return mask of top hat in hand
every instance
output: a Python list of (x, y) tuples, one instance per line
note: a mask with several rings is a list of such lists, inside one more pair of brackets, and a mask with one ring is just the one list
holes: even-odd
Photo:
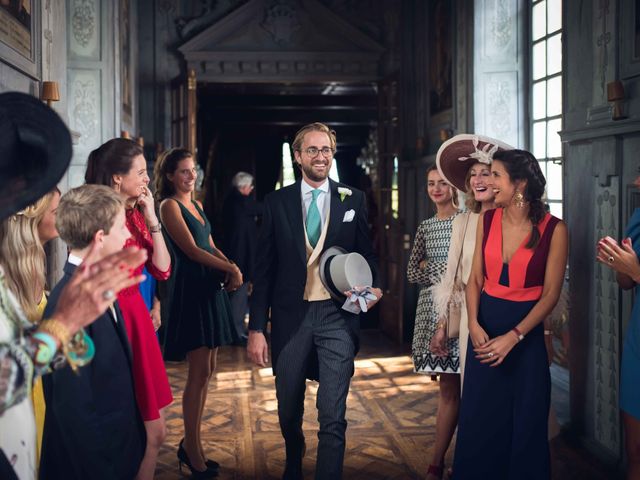
[(345, 296), (345, 292), (357, 287), (364, 287), (372, 285), (373, 278), (371, 270), (369, 265), (363, 256), (356, 252), (349, 253), (343, 248), (334, 246), (327, 249), (322, 254), (319, 261), (319, 271), (321, 282), (333, 298), (337, 300), (344, 300)]

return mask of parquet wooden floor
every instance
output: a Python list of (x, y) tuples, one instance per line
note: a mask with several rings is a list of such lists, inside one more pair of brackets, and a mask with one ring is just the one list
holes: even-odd
[[(438, 386), (430, 377), (413, 373), (406, 347), (393, 345), (377, 332), (365, 332), (362, 351), (356, 361), (356, 369), (348, 399), (347, 450), (345, 456), (344, 478), (348, 480), (401, 479), (423, 478), (431, 453), (435, 428)], [(208, 456), (221, 464), (220, 479), (279, 479), (284, 468), (284, 444), (279, 430), (274, 383), (270, 368), (256, 369), (246, 360), (245, 348), (227, 347), (219, 350), (217, 373), (211, 383), (205, 412), (202, 436)], [(155, 477), (160, 480), (171, 480), (183, 478), (178, 469), (176, 450), (183, 433), (181, 406), (181, 396), (186, 377), (186, 363), (169, 363), (167, 367), (175, 399), (167, 414), (167, 439), (161, 451)], [(553, 442), (554, 479), (612, 479), (599, 466), (593, 465), (586, 454), (569, 447), (563, 442)], [(305, 478), (313, 478), (317, 443), (317, 427), (315, 403), (317, 384), (308, 381), (305, 405), (304, 427), (307, 449), (304, 464)], [(451, 465), (452, 447), (446, 462)]]

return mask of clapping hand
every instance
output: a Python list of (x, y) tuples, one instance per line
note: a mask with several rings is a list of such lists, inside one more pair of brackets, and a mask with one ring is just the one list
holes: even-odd
[(616, 240), (609, 236), (606, 236), (599, 241), (597, 245), (597, 261), (608, 266), (617, 272), (628, 276), (635, 280), (640, 276), (640, 263), (632, 245), (630, 238), (625, 238), (620, 246)]
[(147, 257), (146, 251), (133, 247), (127, 248), (96, 261), (99, 250), (98, 244), (94, 242), (89, 252), (62, 291), (52, 316), (65, 325), (72, 334), (97, 319), (116, 299), (116, 295), (120, 290), (134, 285), (145, 279), (144, 275), (135, 276), (131, 274), (134, 269), (146, 261)]

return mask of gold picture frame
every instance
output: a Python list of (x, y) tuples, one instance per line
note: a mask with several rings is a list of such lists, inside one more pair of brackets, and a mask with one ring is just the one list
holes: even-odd
[(41, 74), (40, 56), (41, 50), (40, 28), (41, 14), (41, 0), (0, 0), (0, 61), (1, 61), (37, 80), (40, 80)]

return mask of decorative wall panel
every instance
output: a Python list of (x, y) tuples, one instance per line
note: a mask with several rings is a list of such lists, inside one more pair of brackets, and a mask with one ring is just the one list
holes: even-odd
[(69, 98), (69, 120), (71, 128), (81, 134), (76, 150), (77, 154), (74, 158), (74, 162), (79, 161), (86, 162), (86, 156), (82, 156), (100, 144), (102, 139), (101, 130), (101, 97), (102, 93), (101, 84), (101, 74), (99, 70), (69, 70), (68, 90)]
[(482, 132), (494, 138), (497, 138), (509, 144), (514, 146), (518, 144), (518, 108), (517, 101), (518, 97), (517, 72), (494, 73), (489, 73), (484, 76), (484, 85), (483, 98), (484, 108), (478, 113), (484, 117), (484, 122), (485, 127)]
[[(619, 290), (613, 270), (599, 263), (595, 266), (593, 309), (594, 322), (593, 345), (595, 367), (593, 372), (594, 376), (594, 434), (597, 441), (616, 456), (620, 449), (620, 433), (618, 399), (619, 379), (619, 323), (620, 307)], [(596, 196), (594, 208), (596, 225), (594, 244), (601, 238), (608, 235), (614, 238), (619, 238), (620, 200), (618, 196), (619, 188), (619, 177), (611, 177), (610, 186), (602, 187), (599, 181), (594, 180)]]
[(67, 0), (68, 10), (68, 51), (70, 60), (87, 60), (100, 61), (101, 34), (101, 17), (100, 12), (101, 4), (100, 0)]
[(501, 61), (506, 56), (510, 56), (514, 59), (517, 54), (517, 41), (516, 34), (518, 31), (517, 17), (515, 14), (518, 6), (511, 0), (482, 0), (480, 13), (479, 15), (481, 27), (486, 34), (486, 40), (482, 44), (482, 55), (479, 61)]
[(474, 126), (473, 131), (498, 138), (516, 147), (524, 147), (527, 125), (524, 115), (526, 89), (524, 71), (526, 57), (523, 51), (518, 50), (524, 26), (524, 16), (519, 14), (519, 2), (515, 0), (475, 0), (474, 47)]

